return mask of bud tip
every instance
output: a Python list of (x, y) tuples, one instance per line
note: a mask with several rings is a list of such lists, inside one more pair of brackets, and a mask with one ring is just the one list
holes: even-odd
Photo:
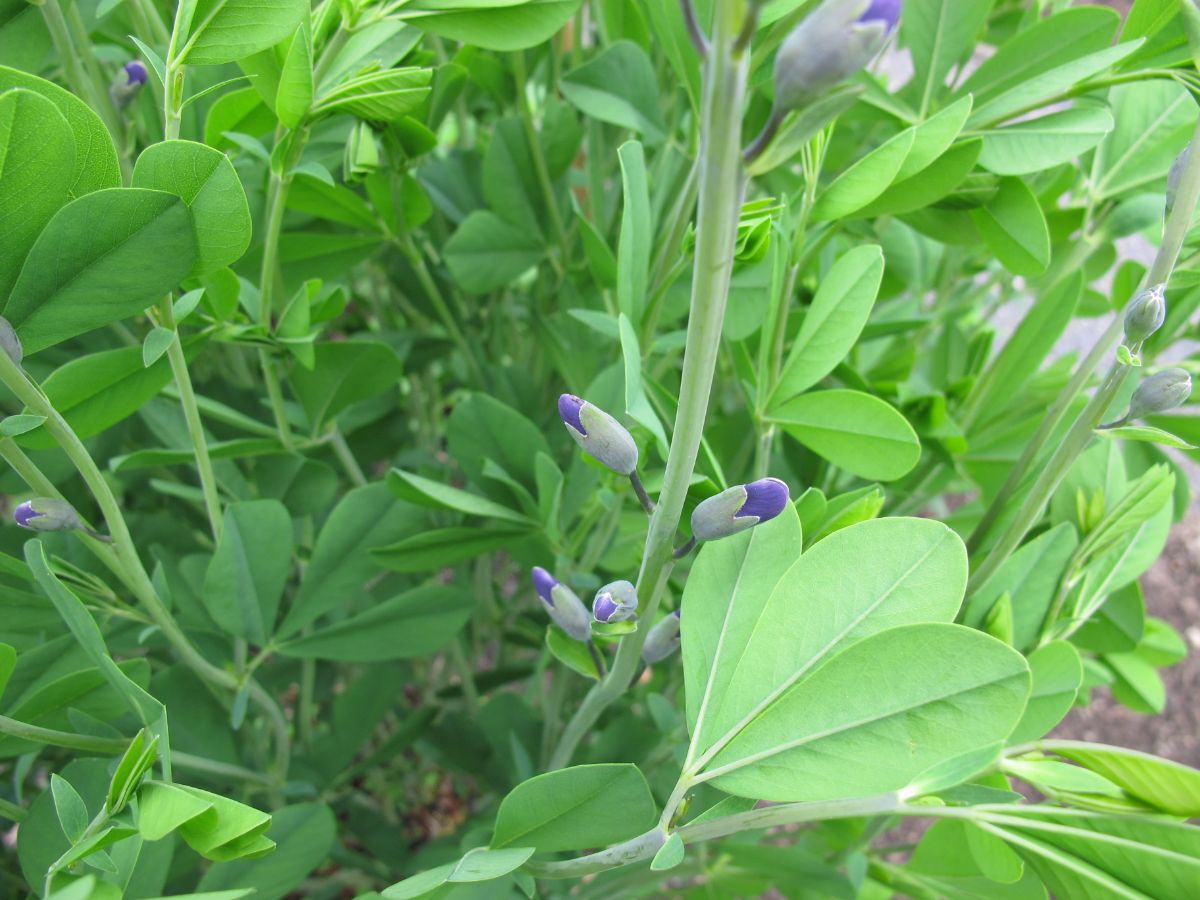
[(585, 401), (575, 395), (564, 393), (559, 397), (558, 406), (560, 417), (564, 423), (585, 437), (587, 433), (581, 421), (580, 414)]
[(541, 600), (549, 607), (553, 609), (554, 603), (552, 597), (552, 590), (558, 583), (556, 579), (546, 570), (540, 567), (534, 567), (532, 571), (532, 580), (536, 591)]
[(779, 515), (788, 503), (790, 497), (788, 487), (782, 480), (772, 477), (768, 477), (746, 484), (746, 501), (735, 514), (736, 518), (755, 516), (761, 524)]

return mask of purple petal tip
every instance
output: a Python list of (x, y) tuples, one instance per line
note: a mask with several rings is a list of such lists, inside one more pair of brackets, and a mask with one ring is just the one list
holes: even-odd
[(554, 605), (552, 597), (552, 590), (558, 583), (556, 579), (546, 570), (540, 567), (534, 567), (532, 571), (532, 580), (536, 591), (538, 595), (546, 605), (552, 608)]
[(860, 17), (858, 21), (865, 24), (874, 21), (881, 21), (885, 23), (886, 29), (890, 32), (898, 23), (902, 9), (902, 0), (872, 0), (867, 10)]
[(607, 623), (618, 610), (618, 604), (612, 599), (611, 595), (605, 594), (600, 594), (595, 600), (593, 607), (593, 615), (598, 622)]
[(33, 519), (43, 515), (32, 508), (32, 501), (26, 501), (17, 506), (14, 512), (14, 519), (18, 525), (25, 527), (29, 527), (29, 522)]
[(586, 435), (587, 433), (581, 421), (580, 413), (585, 401), (575, 395), (567, 394), (561, 394), (558, 403), (559, 414), (563, 422), (577, 431), (580, 435)]
[(148, 75), (148, 71), (145, 65), (139, 60), (131, 60), (125, 64), (124, 69), (129, 85), (141, 85), (145, 83)]
[(751, 516), (757, 517), (760, 523), (774, 518), (782, 511), (789, 501), (789, 489), (783, 481), (770, 476), (745, 485), (747, 499), (735, 515), (736, 519)]

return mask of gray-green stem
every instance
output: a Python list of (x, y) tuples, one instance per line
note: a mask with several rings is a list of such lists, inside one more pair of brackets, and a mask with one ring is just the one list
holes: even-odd
[[(1103, 360), (1112, 352), (1123, 333), (1123, 320), (1118, 315), (1089, 352), (1044, 418), (1037, 432), (1026, 447), (1002, 488), (990, 505), (968, 540), (968, 548), (973, 551), (982, 545), (1002, 511), (1006, 508), (1051, 435), (1056, 430), (1063, 416)], [(1144, 282), (1149, 285), (1164, 284), (1168, 282), (1187, 234), (1200, 194), (1200, 152), (1192, 152), (1189, 156), (1180, 181), (1175, 204), (1166, 223), (1162, 242)], [(1007, 556), (1007, 552), (997, 554), (994, 549), (985, 563), (994, 570)], [(1200, 149), (1200, 119), (1192, 137), (1192, 146)], [(1016, 545), (1006, 533), (1006, 542)], [(973, 584), (982, 584), (983, 580), (973, 580)], [(1098, 418), (1088, 429), (1099, 424)], [(992, 563), (992, 557), (999, 557), (998, 562)]]
[[(731, 51), (746, 15), (746, 0), (731, 0), (716, 6), (713, 39), (705, 70), (699, 205), (692, 298), (677, 415), (660, 497), (650, 522), (637, 589), (643, 601), (642, 621), (653, 623), (674, 562), (674, 542), (700, 446), (718, 354), (734, 258), (734, 248), (743, 187), (740, 140), (749, 59)], [(553, 770), (568, 765), (577, 746), (605, 709), (627, 690), (635, 675), (648, 628), (640, 628), (622, 640), (608, 676), (591, 689), (565, 729), (549, 765)]]

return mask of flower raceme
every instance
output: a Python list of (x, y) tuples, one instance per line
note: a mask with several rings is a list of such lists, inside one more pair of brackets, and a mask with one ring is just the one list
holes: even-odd
[(790, 499), (789, 490), (785, 483), (777, 478), (768, 477), (749, 483), (732, 487), (700, 503), (693, 512), (691, 520), (693, 535), (696, 540), (709, 541), (729, 536), (775, 518), (786, 506)]
[(592, 613), (597, 623), (608, 624), (624, 621), (636, 617), (638, 598), (634, 585), (628, 581), (620, 580), (603, 586), (596, 594), (593, 602)]
[(572, 638), (579, 641), (587, 641), (591, 635), (591, 617), (585, 605), (571, 589), (560, 583), (551, 573), (540, 567), (534, 567), (532, 571), (532, 580), (536, 591), (551, 619)]
[(630, 475), (636, 468), (638, 461), (638, 448), (631, 434), (612, 416), (581, 398), (571, 394), (561, 394), (558, 403), (559, 414), (570, 435), (584, 451), (610, 469), (622, 475)]

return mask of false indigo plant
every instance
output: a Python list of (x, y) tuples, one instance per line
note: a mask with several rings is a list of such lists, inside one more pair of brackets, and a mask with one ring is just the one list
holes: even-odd
[[(473, 0), (45, 3), (0, 16), (0, 477), (13, 524), (0, 531), (0, 769), (0, 898), (564, 896), (1191, 897), (1200, 878), (1200, 770), (1141, 750), (1078, 740), (1068, 712), (1102, 692), (1144, 716), (1190, 702), (1160, 677), (1187, 649), (1138, 584), (1191, 504), (1185, 458), (1200, 454), (1191, 398), (1200, 278), (1198, 115), (1200, 7), (1194, 0), (1136, 0), (1127, 19), (1105, 6), (1037, 0)], [(1082, 332), (1091, 349), (1062, 352)]]

